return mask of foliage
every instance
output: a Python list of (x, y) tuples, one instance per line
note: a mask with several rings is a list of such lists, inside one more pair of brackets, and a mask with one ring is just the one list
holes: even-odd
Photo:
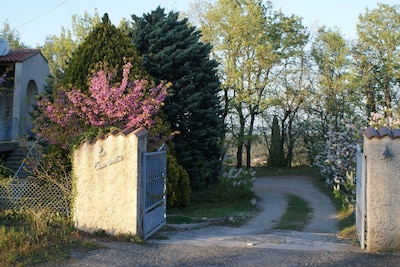
[(400, 72), (398, 67), (400, 63), (400, 34), (399, 30), (400, 24), (399, 18), (400, 14), (400, 5), (395, 5), (391, 6), (387, 4), (378, 3), (378, 8), (371, 10), (366, 9), (366, 13), (359, 15), (359, 21), (356, 26), (357, 32), (357, 39), (353, 54), (357, 71), (358, 84), (363, 91), (366, 99), (366, 113), (369, 117), (371, 112), (381, 112), (386, 109), (399, 108), (397, 99), (400, 77)]
[[(30, 177), (22, 180), (34, 180), (40, 187), (35, 187), (35, 191), (30, 192), (36, 196), (20, 198), (18, 202), (13, 203), (11, 208), (0, 210), (0, 262), (6, 266), (23, 266), (57, 264), (64, 261), (70, 257), (70, 248), (74, 247), (80, 250), (86, 250), (98, 248), (93, 242), (74, 228), (71, 222), (71, 210), (73, 198), (73, 186), (71, 178), (71, 163), (68, 152), (57, 146), (50, 145), (42, 151), (40, 146), (35, 148), (39, 148), (40, 161), (33, 157), (28, 157), (25, 162)], [(10, 184), (17, 185), (9, 179), (0, 179), (0, 192), (4, 188), (9, 188)], [(25, 194), (27, 194), (29, 188), (25, 188)]]
[(182, 207), (187, 206), (190, 200), (191, 189), (190, 186), (190, 181), (189, 177), (187, 173), (182, 166), (179, 165), (175, 157), (168, 153), (167, 156), (167, 201), (168, 207)]
[(16, 29), (12, 28), (8, 21), (8, 19), (6, 19), (3, 23), (3, 27), (0, 31), (0, 37), (4, 38), (7, 42), (10, 48), (14, 49), (23, 48), (27, 48), (27, 47), (22, 41), (21, 43), (21, 38), (20, 34)]
[(72, 15), (72, 29), (70, 30), (62, 27), (59, 36), (53, 35), (46, 37), (45, 44), (41, 48), (42, 53), (48, 62), (50, 70), (56, 81), (63, 80), (68, 64), (73, 56), (73, 55), (79, 44), (83, 42), (83, 41), (89, 33), (96, 25), (100, 23), (100, 18), (97, 12), (92, 18), (85, 10), (84, 16)]
[[(31, 265), (49, 262), (53, 263), (64, 260), (69, 257), (68, 247), (72, 245), (77, 245), (81, 244), (81, 238), (71, 224), (71, 210), (72, 188), (70, 176), (70, 168), (66, 159), (65, 152), (61, 150), (52, 148), (48, 153), (43, 156), (39, 164), (35, 159), (29, 157), (26, 161), (27, 167), (30, 171), (37, 183), (42, 185), (34, 198), (27, 197), (20, 201), (14, 203), (10, 209), (5, 209), (0, 211), (0, 262), (8, 266)], [(12, 181), (3, 179), (1, 186), (4, 188), (9, 187)], [(54, 188), (61, 193), (55, 196)]]
[[(161, 84), (156, 87), (150, 88), (147, 80), (136, 80), (130, 83), (129, 78), (132, 65), (129, 62), (124, 65), (123, 77), (121, 83), (112, 83), (116, 75), (116, 69), (109, 70), (107, 66), (100, 66), (100, 70), (92, 76), (89, 83), (89, 96), (78, 90), (73, 89), (67, 92), (61, 89), (56, 91), (57, 94), (53, 96), (53, 101), (45, 97), (38, 101), (38, 107), (42, 111), (36, 119), (39, 134), (47, 139), (52, 143), (66, 147), (71, 146), (71, 141), (77, 137), (81, 137), (85, 133), (92, 132), (94, 136), (112, 127), (122, 128), (132, 127), (137, 128), (141, 126), (151, 126), (154, 122), (152, 118), (158, 111), (166, 95), (166, 86)], [(63, 134), (54, 131), (63, 127)]]
[(317, 69), (316, 77), (318, 90), (316, 92), (315, 99), (319, 104), (321, 111), (329, 116), (333, 119), (340, 119), (346, 115), (352, 115), (360, 105), (359, 101), (363, 97), (357, 88), (353, 83), (349, 83), (352, 77), (350, 55), (350, 48), (343, 36), (338, 30), (327, 29), (323, 26), (318, 30), (318, 34), (312, 45), (311, 54), (313, 56)]
[(271, 142), (269, 150), (269, 156), (267, 164), (269, 168), (283, 167), (287, 166), (286, 165), (286, 160), (284, 155), (284, 151), (282, 141), (280, 129), (278, 124), (278, 120), (277, 116), (274, 116), (272, 125), (271, 138)]
[(54, 216), (50, 217), (46, 216), (47, 212), (29, 210), (25, 211), (9, 210), (0, 210), (0, 261), (3, 266), (28, 266), (47, 263), (56, 263), (61, 262), (70, 257), (68, 249), (72, 246), (82, 246), (85, 242), (82, 237), (71, 226), (70, 222), (59, 216)]
[(146, 78), (147, 74), (142, 66), (142, 62), (134, 46), (127, 36), (126, 36), (110, 22), (107, 14), (104, 14), (101, 23), (95, 24), (95, 26), (87, 35), (83, 42), (82, 41), (74, 52), (65, 72), (65, 76), (62, 82), (66, 88), (74, 88), (84, 93), (88, 93), (88, 76), (96, 67), (99, 62), (106, 64), (112, 69), (117, 69), (116, 80), (122, 80), (123, 72), (123, 67), (126, 61), (131, 62), (132, 75), (131, 80)]
[(174, 146), (172, 141), (175, 134), (171, 130), (169, 125), (165, 120), (165, 116), (161, 110), (156, 114), (158, 115), (153, 118), (154, 124), (149, 128), (148, 129), (148, 136), (147, 140), (148, 142), (147, 147), (147, 151), (151, 152), (155, 151), (161, 147), (161, 146), (165, 145), (172, 151), (174, 150)]
[(226, 172), (222, 174), (222, 176), (217, 187), (217, 191), (220, 195), (221, 199), (224, 199), (228, 201), (236, 201), (250, 199), (255, 196), (252, 190), (255, 178), (255, 171), (248, 169), (243, 168), (239, 169), (233, 167)]
[(2, 84), (6, 82), (7, 78), (7, 74), (5, 73), (4, 73), (0, 75), (0, 96), (1, 96), (9, 91), (9, 89), (7, 88), (3, 88)]
[(354, 69), (351, 58), (351, 47), (339, 30), (335, 28), (320, 27), (312, 44), (310, 53), (315, 65), (311, 80), (313, 86), (310, 91), (310, 97), (307, 102), (305, 107), (304, 134), (304, 140), (309, 150), (309, 160), (314, 165), (315, 156), (321, 153), (321, 149), (325, 149), (321, 144), (325, 142), (328, 134), (328, 130), (335, 132), (340, 132), (342, 127), (341, 120), (346, 120), (346, 118), (359, 115), (363, 108), (362, 99), (363, 101), (362, 93), (354, 78)]
[[(385, 110), (384, 114), (383, 114), (379, 112), (375, 112), (371, 113), (371, 115), (369, 119), (369, 125), (374, 128), (378, 129), (382, 127), (387, 127), (391, 129), (399, 129), (400, 127), (400, 118), (398, 112), (391, 110)], [(388, 117), (387, 114), (392, 114)]]
[(251, 213), (255, 211), (256, 208), (251, 200), (255, 197), (255, 193), (251, 190), (254, 184), (255, 175), (255, 171), (247, 169), (241, 169), (231, 168), (222, 174), (219, 180), (218, 184), (212, 185), (206, 189), (196, 191), (192, 191), (190, 203), (184, 207), (173, 208), (169, 210), (169, 216), (168, 221), (184, 221), (184, 223), (199, 222), (209, 219), (216, 223), (227, 225), (236, 225), (244, 223), (247, 219), (251, 217)]
[(4, 82), (5, 82), (7, 76), (5, 73), (1, 75), (0, 78), (0, 85)]
[[(312, 60), (304, 45), (292, 46), (293, 50), (288, 57), (283, 59), (280, 75), (277, 77), (275, 85), (272, 89), (273, 97), (273, 112), (278, 116), (281, 134), (281, 142), (285, 149), (286, 166), (291, 167), (296, 161), (301, 160), (300, 151), (305, 149), (300, 136), (305, 133), (307, 120), (303, 119), (306, 115), (307, 105), (312, 97), (311, 93), (313, 88), (312, 64)], [(262, 115), (262, 119), (270, 126), (271, 115), (270, 117), (271, 110), (266, 110)], [(303, 36), (305, 42), (309, 36)]]
[(222, 87), (223, 92), (224, 116), (225, 121), (234, 132), (230, 133), (236, 138), (237, 154), (237, 167), (241, 168), (243, 148), (246, 147), (246, 167), (250, 167), (251, 161), (251, 151), (256, 117), (272, 105), (270, 95), (273, 82), (277, 76), (282, 60), (292, 54), (296, 47), (302, 46), (307, 39), (307, 35), (300, 19), (294, 16), (286, 17), (283, 13), (273, 11), (271, 2), (267, 1), (264, 6), (264, 1), (254, 0), (242, 0), (238, 1), (226, 0), (220, 0), (205, 7), (206, 11), (201, 16), (202, 29), (204, 34), (203, 40), (213, 45), (213, 52), (212, 56), (220, 62), (219, 74), (223, 82)]
[(6, 96), (10, 96), (13, 94), (14, 76), (15, 67), (16, 66), (12, 65), (0, 66), (0, 97)]
[(4, 153), (0, 153), (0, 179), (5, 178), (9, 173), (8, 169), (5, 165), (5, 159), (8, 155)]
[(355, 200), (355, 190), (356, 156), (357, 146), (360, 142), (361, 123), (355, 119), (340, 120), (338, 124), (334, 125), (333, 123), (329, 124), (328, 132), (325, 136), (325, 142), (321, 146), (318, 154), (315, 159), (315, 164), (319, 169), (322, 177), (326, 179), (326, 183), (332, 186), (335, 196), (343, 200), (342, 201), (343, 205), (353, 205)]
[(141, 17), (133, 16), (133, 41), (143, 59), (143, 63), (147, 72), (158, 82), (167, 80), (173, 84), (169, 89), (169, 93), (165, 100), (165, 104), (162, 108), (166, 122), (174, 133), (175, 155), (179, 163), (189, 173), (192, 189), (197, 190), (203, 188), (217, 181), (221, 167), (221, 139), (224, 133), (224, 125), (221, 116), (222, 112), (219, 106), (219, 80), (216, 74), (217, 61), (208, 58), (212, 46), (200, 42), (201, 33), (189, 25), (187, 19), (178, 20), (178, 13), (171, 12), (165, 15), (163, 8), (159, 8)]

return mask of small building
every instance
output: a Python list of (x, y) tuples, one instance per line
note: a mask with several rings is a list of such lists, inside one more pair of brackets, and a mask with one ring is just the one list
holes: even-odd
[(0, 76), (5, 73), (7, 78), (0, 86), (0, 152), (11, 151), (18, 145), (21, 140), (25, 140), (29, 134), (32, 128), (32, 119), (30, 114), (36, 101), (35, 95), (39, 94), (43, 91), (46, 84), (46, 80), (50, 74), (48, 63), (39, 49), (10, 49), (5, 53), (0, 53)]

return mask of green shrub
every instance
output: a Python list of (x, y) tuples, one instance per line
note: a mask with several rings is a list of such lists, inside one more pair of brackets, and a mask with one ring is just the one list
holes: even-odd
[(175, 157), (167, 153), (167, 205), (170, 207), (184, 207), (189, 203), (190, 199), (191, 191), (189, 175), (188, 174), (181, 165), (179, 165)]
[(221, 199), (228, 201), (240, 201), (252, 198), (256, 196), (252, 190), (255, 178), (255, 171), (239, 168), (241, 169), (233, 168), (223, 174), (218, 185), (217, 186), (216, 191)]

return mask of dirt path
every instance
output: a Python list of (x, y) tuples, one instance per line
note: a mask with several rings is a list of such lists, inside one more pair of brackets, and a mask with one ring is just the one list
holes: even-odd
[(259, 205), (262, 209), (259, 215), (250, 222), (245, 227), (257, 229), (271, 229), (279, 220), (285, 211), (287, 204), (286, 195), (293, 194), (307, 201), (313, 210), (312, 219), (304, 231), (315, 233), (335, 233), (338, 231), (337, 226), (337, 217), (335, 208), (328, 197), (313, 185), (310, 178), (302, 176), (280, 176), (278, 177), (268, 177), (258, 178), (254, 185), (254, 191), (260, 199)]
[[(148, 241), (152, 243), (175, 244), (202, 245), (212, 245), (238, 247), (255, 246), (259, 248), (271, 248), (282, 249), (319, 251), (323, 250), (346, 251), (361, 251), (358, 247), (351, 246), (348, 242), (341, 240), (336, 236), (337, 230), (336, 210), (328, 197), (313, 185), (310, 178), (303, 176), (281, 176), (277, 177), (267, 177), (257, 178), (254, 185), (254, 190), (260, 199), (258, 204), (262, 210), (250, 221), (245, 225), (239, 228), (214, 226), (200, 227), (193, 227), (185, 226), (179, 230), (170, 232), (164, 232), (166, 239), (162, 240), (152, 239)], [(289, 194), (294, 194), (302, 198), (308, 202), (313, 210), (311, 221), (303, 232), (293, 231), (277, 231), (272, 229), (276, 224), (284, 213), (286, 209), (287, 203), (286, 196)]]

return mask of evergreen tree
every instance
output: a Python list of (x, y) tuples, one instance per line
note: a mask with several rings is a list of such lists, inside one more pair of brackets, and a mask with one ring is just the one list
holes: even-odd
[(85, 39), (78, 47), (67, 67), (65, 77), (62, 84), (64, 84), (83, 91), (83, 92), (87, 92), (88, 86), (88, 75), (90, 75), (92, 71), (96, 69), (96, 65), (100, 62), (104, 63), (111, 68), (118, 68), (118, 73), (115, 80), (122, 80), (122, 68), (126, 60), (132, 63), (132, 67), (131, 72), (134, 79), (140, 79), (145, 77), (146, 73), (136, 49), (132, 43), (128, 36), (124, 35), (121, 30), (116, 28), (110, 21), (107, 14), (103, 15), (102, 22), (96, 25), (93, 30), (89, 33)]
[(274, 116), (272, 125), (271, 138), (271, 143), (269, 151), (269, 157), (268, 161), (267, 166), (271, 168), (280, 167), (284, 167), (286, 166), (286, 162), (283, 149), (282, 138), (281, 139), (279, 124), (277, 116)]
[(167, 16), (162, 8), (158, 7), (155, 11), (140, 17), (133, 15), (133, 41), (141, 56), (146, 70), (154, 78), (156, 82), (165, 81), (171, 82), (170, 93), (166, 98), (163, 110), (173, 131), (177, 133), (174, 138), (176, 158), (189, 174), (193, 191), (217, 181), (221, 167), (221, 158), (222, 152), (221, 139), (224, 134), (224, 126), (222, 118), (222, 111), (219, 105), (218, 93), (220, 84), (216, 73), (217, 61), (208, 59), (212, 46), (200, 42), (201, 33), (188, 25), (188, 19), (178, 20), (178, 13), (170, 12)]

